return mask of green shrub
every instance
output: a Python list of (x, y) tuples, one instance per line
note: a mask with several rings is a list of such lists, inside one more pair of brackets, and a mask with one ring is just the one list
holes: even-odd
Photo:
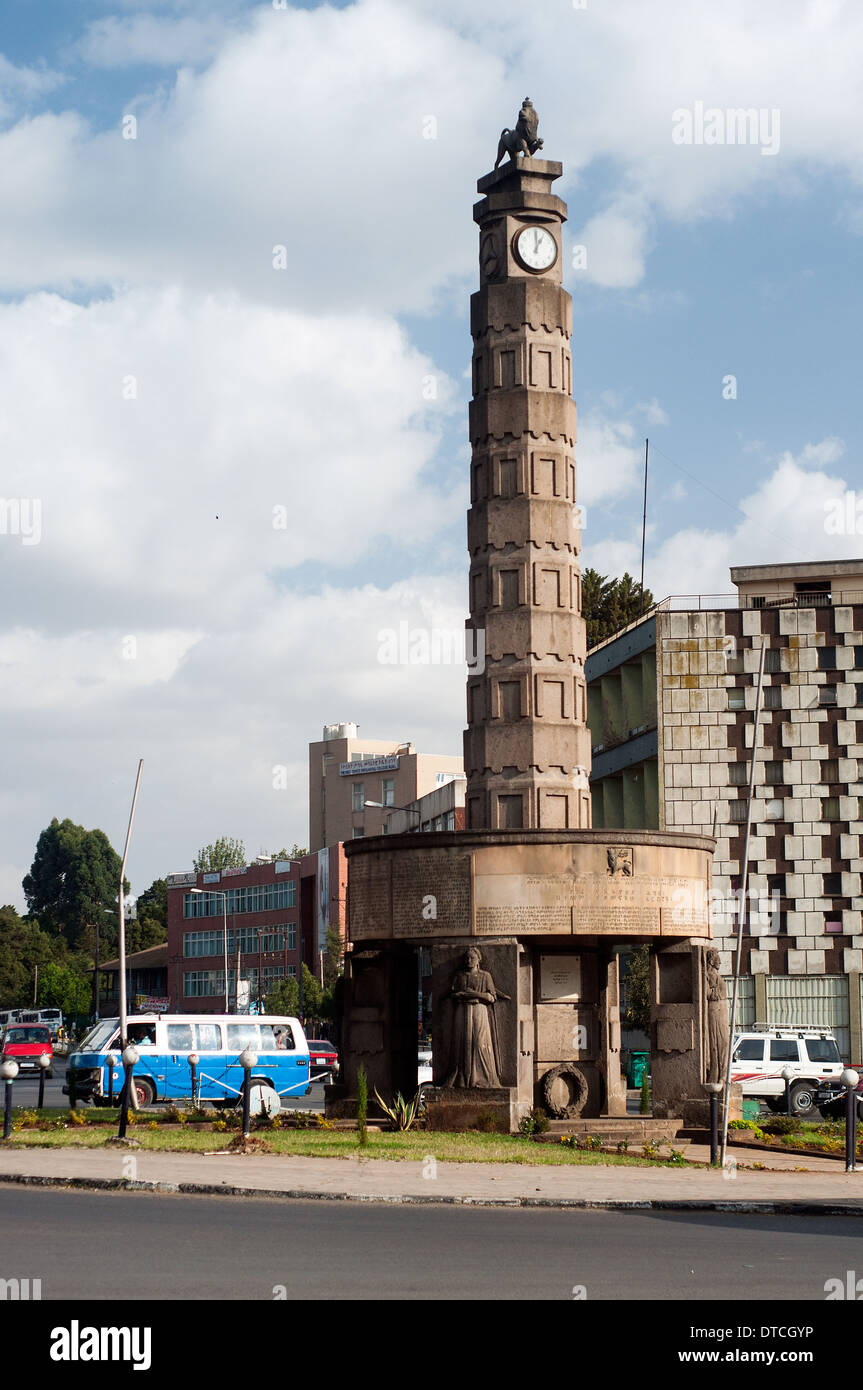
[(522, 1135), (529, 1137), (533, 1135), (548, 1132), (551, 1123), (544, 1111), (539, 1108), (534, 1108), (520, 1121), (519, 1130)]
[(799, 1133), (802, 1127), (802, 1122), (797, 1116), (774, 1116), (763, 1121), (760, 1126), (764, 1134), (789, 1135)]

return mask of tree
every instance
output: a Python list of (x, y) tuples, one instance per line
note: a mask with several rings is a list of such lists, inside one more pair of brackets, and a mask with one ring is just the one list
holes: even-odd
[(8, 1008), (31, 1005), (33, 1001), (35, 971), (38, 966), (40, 972), (51, 962), (57, 949), (65, 953), (65, 944), (61, 938), (53, 937), (41, 930), (38, 923), (22, 919), (13, 905), (0, 906), (0, 1007)]
[(136, 918), (127, 923), (127, 949), (130, 953), (140, 951), (155, 945), (161, 944), (167, 940), (167, 885), (165, 879), (157, 879), (136, 899)]
[(99, 935), (100, 953), (102, 959), (117, 947), (117, 907), (121, 860), (102, 830), (89, 831), (67, 819), (61, 823), (55, 817), (39, 838), (30, 872), (22, 881), (29, 911), (49, 933), (61, 933), (70, 947), (94, 952), (97, 930)]
[(323, 972), (325, 991), (332, 988), (336, 981), (343, 971), (343, 942), (338, 926), (331, 925), (327, 928), (325, 940), (325, 949), (323, 957)]
[(67, 1018), (90, 1013), (92, 986), (90, 980), (67, 964), (49, 961), (40, 969), (38, 983), (38, 1005), (59, 1008)]
[(136, 908), (138, 920), (148, 919), (160, 923), (164, 931), (167, 931), (167, 912), (168, 908), (167, 891), (167, 885), (165, 879), (155, 879), (148, 889), (138, 895), (136, 902)]
[(624, 1027), (650, 1034), (650, 987), (649, 983), (650, 949), (646, 943), (638, 947), (626, 957), (626, 966), (622, 982), (624, 1007), (621, 1020)]
[(648, 590), (644, 591), (643, 600), (641, 587), (627, 571), (620, 579), (611, 579), (588, 567), (584, 571), (582, 577), (582, 609), (587, 629), (587, 644), (589, 649), (636, 620), (654, 604), (653, 594)]
[(270, 862), (291, 860), (296, 861), (307, 855), (309, 851), (307, 847), (301, 847), (295, 842), (290, 849), (283, 848), (279, 851), (268, 856)]
[(242, 868), (247, 864), (244, 842), (226, 837), (221, 837), (214, 842), (201, 848), (193, 861), (195, 872), (217, 872), (227, 868)]

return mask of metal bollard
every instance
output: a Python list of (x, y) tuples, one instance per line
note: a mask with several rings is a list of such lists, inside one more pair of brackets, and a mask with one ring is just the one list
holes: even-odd
[(19, 1069), (18, 1063), (13, 1058), (8, 1058), (0, 1064), (0, 1075), (5, 1083), (3, 1140), (7, 1139), (11, 1136), (12, 1114), (12, 1084), (17, 1076)]
[(845, 1069), (839, 1079), (846, 1088), (846, 1172), (856, 1172), (856, 1153), (857, 1087), (859, 1079), (858, 1073), (851, 1069)]
[(39, 1066), (40, 1070), (39, 1081), (39, 1088), (37, 1104), (37, 1108), (41, 1110), (44, 1106), (44, 1098), (46, 1074), (51, 1064), (51, 1058), (45, 1053), (41, 1053), (39, 1059)]
[(197, 1107), (197, 1096), (196, 1073), (197, 1066), (200, 1060), (198, 1054), (192, 1052), (187, 1059), (190, 1067), (191, 1077), (191, 1097), (193, 1109)]
[(720, 1155), (719, 1124), (719, 1096), (722, 1089), (721, 1083), (706, 1083), (705, 1088), (709, 1094), (710, 1147), (710, 1165), (715, 1166), (719, 1163)]
[(122, 1053), (122, 1060), (124, 1067), (124, 1081), (121, 1099), (120, 1116), (118, 1134), (118, 1138), (125, 1138), (128, 1122), (129, 1095), (133, 1082), (133, 1075), (134, 1067), (140, 1057), (134, 1046), (128, 1045)]
[(109, 1053), (106, 1057), (106, 1065), (108, 1069), (108, 1092), (107, 1099), (109, 1108), (113, 1108), (114, 1069), (118, 1060), (115, 1054)]
[(246, 1139), (250, 1136), (250, 1077), (251, 1069), (257, 1064), (257, 1054), (247, 1046), (240, 1055), (239, 1060), (244, 1069), (243, 1094), (243, 1135)]

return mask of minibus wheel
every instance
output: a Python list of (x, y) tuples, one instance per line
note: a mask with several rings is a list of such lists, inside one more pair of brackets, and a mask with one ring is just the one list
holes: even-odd
[(133, 1084), (134, 1084), (137, 1107), (141, 1109), (151, 1106), (155, 1100), (155, 1091), (151, 1083), (145, 1079), (140, 1079), (135, 1078)]

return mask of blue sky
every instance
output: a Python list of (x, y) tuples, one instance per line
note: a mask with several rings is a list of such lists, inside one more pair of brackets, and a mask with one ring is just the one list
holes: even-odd
[[(830, 499), (861, 488), (860, 452), (863, 14), (851, 0), (731, 0), (719, 10), (674, 0), (548, 0), (540, 15), (513, 0), (366, 0), (332, 6), (130, 0), (7, 0), (0, 18), (0, 171), (7, 209), (0, 235), (0, 437), (5, 441), (4, 497), (39, 500), (39, 543), (0, 534), (2, 719), (12, 738), (1, 806), (0, 900), (17, 901), (38, 833), (54, 814), (101, 827), (119, 843), (138, 755), (146, 764), (131, 870), (136, 891), (222, 833), (243, 837), (251, 854), (306, 838), (307, 750), (325, 721), (355, 719), (367, 737), (411, 737), (425, 750), (458, 753), (464, 719), (463, 670), (382, 667), (379, 633), (406, 618), (415, 626), (459, 628), (466, 609), (468, 295), (476, 286), (475, 187), (527, 91), (538, 108), (545, 155), (565, 164), (558, 190), (569, 204), (568, 248), (586, 246), (587, 265), (564, 275), (574, 299), (574, 382), (579, 411), (579, 493), (587, 508), (584, 561), (612, 575), (639, 566), (644, 435), (652, 446), (646, 580), (656, 594), (729, 591), (728, 565), (859, 555), (863, 536), (824, 533)], [(675, 144), (673, 112), (754, 108), (774, 120), (776, 143)]]

